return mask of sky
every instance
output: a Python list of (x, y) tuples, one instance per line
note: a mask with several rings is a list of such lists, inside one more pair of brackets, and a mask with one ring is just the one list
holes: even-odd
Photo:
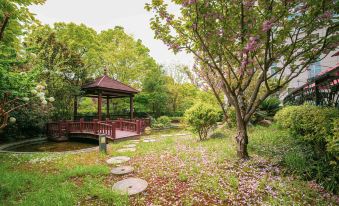
[[(68, 0), (47, 0), (44, 5), (31, 6), (30, 9), (43, 24), (49, 24), (51, 25), (56, 22), (73, 22), (78, 24), (82, 23), (99, 31), (120, 26), (124, 27), (126, 32), (137, 39), (141, 39), (144, 45), (150, 49), (150, 54), (158, 63), (167, 65), (174, 64), (184, 64), (189, 66), (193, 66), (193, 59), (192, 55), (183, 52), (175, 55), (164, 45), (162, 41), (154, 39), (154, 34), (149, 25), (149, 21), (152, 16), (153, 15), (144, 9), (145, 4), (152, 0)], [(175, 7), (170, 7), (170, 10), (175, 13), (179, 13), (179, 9)]]

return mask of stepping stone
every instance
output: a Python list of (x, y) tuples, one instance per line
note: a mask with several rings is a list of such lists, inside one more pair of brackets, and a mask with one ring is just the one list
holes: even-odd
[(131, 143), (136, 144), (140, 143), (140, 140), (131, 140)]
[(135, 148), (136, 146), (136, 144), (127, 144), (129, 145), (125, 145), (122, 147), (127, 148)]
[(134, 169), (133, 167), (129, 166), (122, 166), (114, 168), (111, 170), (111, 173), (117, 175), (121, 175), (131, 173)]
[(190, 134), (188, 134), (176, 134), (176, 136), (186, 136)]
[(161, 137), (170, 137), (174, 135), (172, 135), (161, 135)]
[(114, 190), (120, 192), (124, 194), (133, 195), (143, 192), (147, 188), (148, 184), (146, 181), (138, 178), (128, 178), (114, 184), (112, 188)]
[(143, 142), (147, 142), (145, 143), (151, 142), (155, 142), (157, 140), (153, 139), (144, 139)]
[(135, 152), (136, 150), (136, 148), (121, 148), (123, 149), (118, 149), (117, 152)]
[(117, 157), (113, 157), (105, 161), (109, 164), (118, 164), (129, 161), (130, 159), (130, 157), (124, 156), (115, 156)]

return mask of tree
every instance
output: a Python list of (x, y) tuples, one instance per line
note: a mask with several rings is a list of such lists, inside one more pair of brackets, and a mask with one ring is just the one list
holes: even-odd
[[(73, 97), (80, 94), (80, 87), (88, 78), (89, 72), (89, 67), (85, 66), (81, 50), (70, 46), (64, 41), (60, 40), (58, 31), (48, 26), (39, 26), (34, 28), (30, 34), (26, 39), (25, 43), (26, 49), (30, 58), (33, 70), (37, 71), (39, 74), (37, 78), (45, 82), (50, 95), (54, 96), (57, 100), (55, 106), (55, 114), (57, 117), (70, 118), (72, 109)], [(72, 39), (70, 35), (68, 39)]]
[(157, 117), (159, 117), (164, 110), (166, 109), (168, 97), (168, 91), (166, 87), (166, 77), (164, 74), (164, 72), (160, 66), (159, 66), (155, 68), (154, 68), (148, 72), (145, 79), (143, 83), (143, 86), (142, 95), (146, 96), (146, 98), (149, 110)]
[(136, 40), (131, 36), (125, 33), (124, 29), (118, 26), (113, 29), (106, 30), (101, 32), (98, 37), (100, 42), (101, 49), (100, 54), (103, 64), (108, 70), (108, 74), (112, 77), (122, 82), (132, 85), (137, 88), (141, 88), (141, 84), (146, 76), (147, 72), (153, 68), (158, 67), (155, 61), (149, 54), (149, 49), (142, 44), (141, 40)]
[[(250, 119), (261, 103), (269, 96), (279, 91), (293, 79), (307, 69), (309, 65), (326, 56), (332, 49), (337, 47), (338, 39), (337, 27), (338, 14), (338, 5), (336, 1), (326, 0), (304, 0), (300, 1), (280, 0), (236, 0), (232, 1), (214, 0), (172, 0), (173, 4), (180, 5), (181, 15), (177, 17), (168, 12), (168, 5), (161, 0), (153, 0), (151, 4), (146, 4), (146, 9), (153, 12), (155, 17), (151, 19), (151, 27), (155, 32), (155, 38), (161, 40), (175, 52), (182, 50), (192, 53), (197, 58), (206, 65), (204, 69), (220, 81), (223, 92), (227, 97), (229, 103), (235, 108), (238, 131), (236, 137), (238, 157), (245, 159), (249, 157), (247, 150), (248, 141), (247, 126)], [(274, 63), (279, 63), (275, 70), (270, 69)]]

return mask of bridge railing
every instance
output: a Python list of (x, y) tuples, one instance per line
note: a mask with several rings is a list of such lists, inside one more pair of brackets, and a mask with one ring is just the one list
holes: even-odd
[(142, 120), (138, 119), (134, 120), (127, 120), (123, 119), (113, 120), (106, 119), (105, 121), (100, 121), (96, 120), (92, 121), (85, 121), (81, 118), (80, 121), (64, 121), (48, 123), (47, 126), (47, 131), (48, 135), (61, 137), (66, 135), (69, 133), (82, 133), (105, 134), (111, 138), (116, 138), (116, 130), (135, 132), (138, 134), (141, 134), (147, 124)]

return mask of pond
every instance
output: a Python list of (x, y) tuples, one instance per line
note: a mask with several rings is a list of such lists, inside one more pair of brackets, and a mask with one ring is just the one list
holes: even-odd
[(20, 152), (61, 152), (79, 150), (83, 149), (92, 148), (98, 146), (98, 141), (93, 139), (75, 138), (77, 139), (70, 139), (69, 141), (61, 142), (55, 142), (46, 140), (29, 144), (24, 144), (6, 148), (7, 149), (3, 149), (7, 151)]

